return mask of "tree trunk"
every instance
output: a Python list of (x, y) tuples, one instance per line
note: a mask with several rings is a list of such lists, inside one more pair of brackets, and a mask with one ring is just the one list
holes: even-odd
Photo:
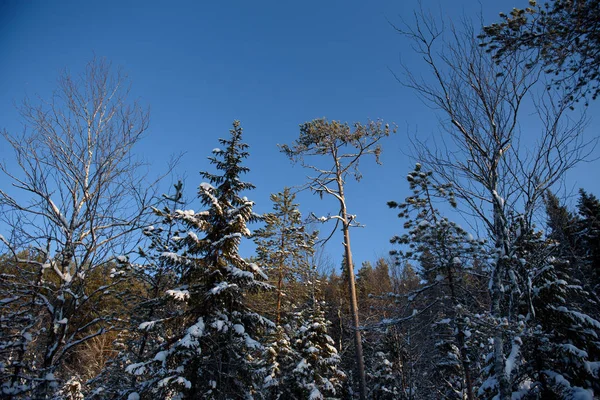
[(349, 231), (350, 222), (348, 218), (346, 207), (342, 180), (338, 174), (337, 180), (340, 196), (342, 224), (343, 224), (344, 244), (346, 260), (346, 267), (348, 275), (350, 304), (352, 317), (354, 336), (356, 365), (359, 384), (359, 392), (361, 400), (366, 400), (366, 387), (365, 370), (361, 335), (360, 328), (355, 281)]
[(283, 266), (284, 265), (280, 264), (279, 269), (278, 279), (277, 290), (277, 295), (276, 316), (276, 325), (278, 326), (280, 325), (281, 313), (281, 304), (282, 292), (283, 270)]
[[(498, 204), (498, 200), (494, 197), (494, 222), (495, 244), (496, 248), (499, 253), (496, 265), (493, 271), (492, 280), (492, 299), (491, 312), (495, 320), (494, 335), (494, 359), (493, 363), (495, 372), (498, 382), (498, 388), (499, 400), (511, 400), (511, 389), (509, 379), (506, 373), (505, 367), (504, 344), (504, 333), (502, 309), (502, 280), (508, 266), (506, 261), (502, 254), (508, 255), (506, 231), (507, 230), (501, 204)], [(496, 187), (494, 178), (494, 185), (491, 187)]]
[(465, 383), (466, 389), (467, 400), (474, 400), (473, 387), (470, 368), (470, 362), (465, 341), (465, 328), (462, 319), (462, 315), (457, 317), (456, 312), (459, 305), (455, 289), (454, 280), (450, 266), (447, 271), (447, 277), (452, 298), (453, 305), (455, 312), (454, 317), (457, 330), (455, 337), (459, 348)]

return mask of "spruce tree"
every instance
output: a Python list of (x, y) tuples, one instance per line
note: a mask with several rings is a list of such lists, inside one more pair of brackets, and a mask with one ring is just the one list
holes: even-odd
[[(577, 231), (577, 235), (580, 242), (580, 254), (583, 259), (583, 264), (582, 269), (585, 276), (582, 280), (586, 283), (586, 287), (596, 302), (597, 310), (600, 308), (600, 202), (593, 194), (589, 194), (584, 190), (580, 188), (580, 194), (577, 206), (579, 215), (579, 222)], [(600, 311), (595, 314), (600, 317)]]
[(579, 284), (573, 284), (570, 274), (571, 268), (569, 261), (560, 257), (560, 245), (531, 230), (520, 234), (521, 238), (517, 243), (517, 254), (522, 265), (527, 267), (529, 291), (521, 295), (522, 334), (517, 337), (507, 360), (515, 379), (514, 397), (522, 399), (564, 399), (569, 398), (592, 399), (594, 394), (600, 392), (599, 378), (600, 368), (600, 323), (585, 312), (581, 304), (582, 299), (587, 298), (583, 289)]
[(380, 351), (375, 353), (373, 358), (371, 371), (369, 374), (370, 398), (374, 400), (394, 400), (404, 398), (402, 388), (400, 377), (394, 368), (394, 364), (388, 360), (389, 356), (385, 353)]
[(567, 258), (574, 262), (577, 257), (576, 250), (577, 242), (576, 233), (578, 226), (578, 220), (577, 216), (570, 212), (565, 205), (563, 205), (558, 197), (548, 190), (545, 197), (545, 201), (547, 220), (546, 224), (548, 228), (548, 238), (556, 242), (559, 247), (554, 250), (559, 250), (562, 257)]
[(327, 334), (330, 323), (325, 317), (322, 304), (317, 300), (301, 314), (301, 323), (294, 338), (294, 346), (299, 356), (299, 361), (292, 372), (288, 382), (294, 397), (290, 397), (315, 400), (324, 399), (343, 399), (343, 384), (346, 379), (346, 375), (340, 368), (341, 359), (334, 345), (334, 340)]
[(299, 355), (292, 345), (292, 340), (287, 332), (291, 330), (289, 324), (285, 327), (278, 325), (274, 331), (269, 335), (264, 349), (261, 372), (263, 376), (262, 383), (262, 393), (264, 398), (268, 400), (274, 400), (290, 398), (290, 388), (288, 382), (293, 370), (297, 364)]
[[(181, 282), (184, 270), (175, 260), (175, 255), (182, 250), (180, 226), (174, 216), (178, 207), (183, 205), (183, 184), (179, 181), (174, 187), (173, 195), (163, 195), (163, 208), (151, 207), (156, 220), (142, 231), (146, 241), (144, 245), (139, 247), (134, 261), (130, 261), (130, 257), (118, 257), (119, 263), (116, 273), (129, 275), (132, 284), (130, 304), (133, 305), (129, 314), (129, 329), (118, 336), (113, 346), (118, 355), (109, 361), (105, 369), (87, 384), (92, 388), (91, 393), (101, 398), (127, 398), (130, 394), (134, 396), (151, 392), (160, 374), (160, 364), (152, 361), (153, 357), (168, 346), (166, 340), (179, 322), (185, 310), (185, 302), (170, 295), (169, 289)], [(128, 370), (135, 370), (135, 374), (127, 374)]]
[[(200, 183), (199, 198), (206, 211), (177, 210), (173, 217), (186, 228), (187, 233), (181, 237), (182, 248), (181, 252), (168, 254), (174, 265), (180, 266), (184, 272), (179, 286), (167, 291), (174, 298), (186, 301), (186, 311), (180, 329), (169, 340), (166, 349), (154, 355), (152, 360), (160, 365), (160, 378), (155, 386), (155, 393), (163, 397), (209, 399), (250, 398), (256, 391), (253, 356), (262, 349), (256, 336), (260, 331), (274, 324), (249, 308), (243, 299), (247, 293), (267, 289), (271, 286), (263, 282), (266, 277), (259, 267), (241, 257), (238, 251), (242, 239), (251, 236), (247, 224), (257, 220), (258, 216), (253, 211), (253, 202), (242, 196), (241, 192), (254, 188), (252, 184), (241, 181), (241, 176), (250, 170), (241, 164), (248, 156), (247, 145), (242, 142), (242, 130), (239, 121), (234, 121), (229, 138), (219, 140), (224, 149), (216, 148), (209, 160), (218, 173), (201, 172), (201, 176), (209, 182)], [(130, 366), (129, 370), (136, 374), (143, 364)]]

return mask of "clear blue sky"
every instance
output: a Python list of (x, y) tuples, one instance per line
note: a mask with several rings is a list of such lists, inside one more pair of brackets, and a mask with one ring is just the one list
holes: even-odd
[[(408, 194), (404, 176), (412, 164), (402, 153), (408, 151), (407, 131), (428, 134), (437, 130), (433, 113), (413, 93), (396, 82), (390, 70), (399, 71), (399, 61), (416, 61), (408, 43), (391, 28), (387, 20), (398, 23), (401, 17), (409, 21), (418, 1), (230, 1), (226, 2), (178, 1), (0, 1), (0, 129), (22, 130), (15, 104), (26, 95), (47, 97), (64, 67), (77, 74), (93, 56), (105, 57), (127, 72), (133, 84), (132, 95), (151, 107), (151, 124), (146, 138), (136, 151), (138, 156), (147, 160), (157, 174), (164, 169), (171, 154), (186, 152), (175, 174), (186, 177), (187, 193), (192, 198), (200, 181), (198, 171), (208, 168), (206, 158), (220, 137), (226, 136), (233, 119), (241, 119), (250, 148), (248, 179), (258, 188), (247, 196), (255, 201), (257, 212), (270, 211), (269, 194), (302, 183), (306, 171), (289, 163), (276, 147), (277, 143), (291, 143), (297, 135), (299, 123), (321, 117), (352, 122), (378, 118), (399, 124), (398, 134), (384, 143), (383, 167), (369, 161), (363, 164), (364, 180), (348, 186), (349, 209), (367, 227), (352, 233), (356, 264), (387, 254), (391, 235), (401, 232), (401, 223), (386, 206), (387, 200), (401, 200)], [(462, 14), (476, 17), (480, 10), (486, 22), (494, 21), (498, 12), (525, 5), (526, 1), (421, 0), (423, 8), (458, 20)], [(598, 161), (584, 166), (568, 181), (573, 187), (583, 186), (598, 194)], [(335, 204), (303, 193), (299, 198), (302, 213), (335, 211)], [(342, 257), (341, 237), (337, 237), (328, 249), (337, 264)], [(3, 144), (0, 148), (0, 159), (10, 163), (11, 152)], [(591, 117), (598, 109), (597, 104), (590, 109)], [(0, 176), (0, 189), (8, 182)], [(598, 124), (592, 119), (591, 129)]]

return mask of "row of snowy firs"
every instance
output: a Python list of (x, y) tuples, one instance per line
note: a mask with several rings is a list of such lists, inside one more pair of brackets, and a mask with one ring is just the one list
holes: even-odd
[[(59, 278), (72, 284), (88, 279), (88, 298), (100, 293), (79, 315), (52, 320), (49, 326), (30, 315), (44, 296), (19, 301), (7, 285), (19, 285), (9, 271), (17, 268), (5, 256), (2, 286), (8, 294), (1, 302), (0, 370), (3, 398), (108, 399), (348, 399), (356, 396), (357, 385), (347, 291), (347, 275), (317, 273), (316, 235), (307, 230), (289, 189), (272, 196), (273, 212), (262, 217), (253, 212), (253, 202), (241, 195), (254, 186), (241, 180), (248, 151), (237, 121), (229, 138), (219, 140), (223, 149), (214, 149), (210, 159), (216, 173), (203, 172), (198, 192), (201, 212), (183, 208), (181, 183), (154, 211), (155, 223), (144, 229), (145, 242), (136, 253), (114, 257), (93, 276), (68, 276), (63, 272)], [(367, 391), (369, 399), (484, 399), (497, 397), (499, 378), (508, 379), (514, 399), (592, 399), (600, 393), (600, 331), (598, 298), (600, 279), (600, 202), (582, 190), (577, 214), (571, 213), (549, 193), (546, 200), (547, 231), (544, 235), (517, 216), (511, 214), (503, 247), (475, 238), (443, 215), (435, 206), (440, 199), (456, 205), (451, 185), (436, 185), (419, 164), (407, 177), (412, 193), (402, 204), (390, 202), (404, 222), (405, 234), (391, 239), (397, 249), (391, 258), (363, 264), (356, 279), (365, 353)], [(52, 337), (76, 322), (83, 327), (104, 317), (100, 331), (77, 330), (52, 365), (43, 365), (41, 353)], [(510, 264), (499, 293), (491, 291), (490, 276), (498, 261)], [(500, 371), (494, 357), (498, 323), (502, 326), (505, 359)], [(241, 242), (253, 236), (257, 255), (251, 259), (242, 258), (237, 251)], [(490, 303), (501, 300), (508, 317), (499, 321), (490, 314)], [(42, 265), (41, 274), (58, 269), (50, 262)], [(263, 224), (252, 235), (247, 226), (254, 221)]]

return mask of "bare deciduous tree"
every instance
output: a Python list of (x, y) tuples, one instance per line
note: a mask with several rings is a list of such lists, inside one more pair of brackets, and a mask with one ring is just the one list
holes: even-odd
[[(4, 143), (14, 150), (15, 164), (0, 164), (0, 170), (13, 186), (0, 190), (0, 220), (12, 232), (2, 240), (14, 260), (14, 274), (2, 276), (3, 285), (12, 301), (12, 317), (26, 317), (13, 327), (15, 339), (25, 351), (18, 353), (11, 351), (1, 354), (5, 367), (2, 377), (4, 394), (15, 395), (25, 392), (33, 392), (35, 398), (45, 398), (58, 383), (61, 364), (74, 348), (113, 329), (116, 319), (115, 311), (101, 307), (100, 298), (112, 293), (115, 297), (124, 279), (114, 268), (118, 264), (113, 255), (125, 255), (140, 235), (132, 235), (142, 225), (153, 187), (141, 172), (142, 165), (134, 160), (131, 151), (148, 127), (148, 113), (135, 102), (128, 101), (129, 88), (127, 78), (120, 73), (112, 74), (110, 64), (102, 60), (92, 60), (78, 79), (65, 72), (59, 80), (58, 89), (49, 100), (34, 104), (26, 99), (20, 111), (27, 129), (20, 135), (3, 132)], [(101, 285), (93, 283), (93, 276), (112, 274), (112, 278)]]
[[(540, 70), (530, 67), (526, 53), (512, 54), (501, 64), (495, 63), (478, 42), (472, 26), (465, 22), (462, 33), (454, 29), (444, 32), (443, 27), (437, 26), (434, 19), (421, 13), (417, 17), (415, 26), (397, 30), (412, 40), (415, 51), (421, 56), (430, 72), (427, 80), (405, 69), (405, 75), (401, 82), (416, 91), (426, 104), (440, 111), (440, 123), (444, 130), (443, 144), (433, 145), (415, 139), (416, 158), (435, 172), (434, 177), (441, 183), (451, 182), (462, 204), (468, 206), (462, 209), (477, 221), (482, 222), (492, 239), (497, 255), (491, 272), (490, 287), (492, 303), (491, 312), (496, 321), (494, 337), (493, 366), (493, 389), (498, 391), (499, 399), (511, 399), (511, 368), (507, 368), (505, 353), (516, 335), (506, 326), (517, 319), (516, 310), (517, 300), (528, 296), (525, 286), (516, 277), (513, 242), (519, 239), (509, 234), (511, 218), (521, 218), (529, 227), (546, 190), (559, 181), (569, 169), (589, 154), (590, 149), (581, 134), (586, 120), (568, 113), (569, 105), (559, 93), (544, 89)], [(539, 118), (539, 124), (525, 131), (521, 125), (525, 108)]]
[[(348, 212), (344, 189), (346, 181), (350, 176), (359, 181), (362, 176), (358, 168), (359, 163), (364, 156), (374, 155), (378, 163), (381, 150), (379, 141), (396, 130), (379, 122), (371, 122), (366, 125), (355, 123), (353, 130), (348, 124), (320, 119), (301, 124), (299, 137), (291, 146), (285, 145), (281, 146), (282, 151), (294, 162), (299, 161), (301, 165), (313, 171), (317, 174), (308, 178), (307, 188), (321, 196), (326, 195), (334, 197), (339, 202), (339, 210), (336, 214), (319, 218), (321, 222), (335, 220), (337, 228), (340, 224), (344, 236), (345, 266), (349, 279), (349, 297), (353, 322), (356, 361), (361, 400), (366, 398), (365, 372), (359, 318), (349, 227), (356, 226), (356, 216)], [(314, 157), (322, 158), (333, 164), (328, 167), (321, 167), (315, 164), (311, 164), (306, 160)]]

